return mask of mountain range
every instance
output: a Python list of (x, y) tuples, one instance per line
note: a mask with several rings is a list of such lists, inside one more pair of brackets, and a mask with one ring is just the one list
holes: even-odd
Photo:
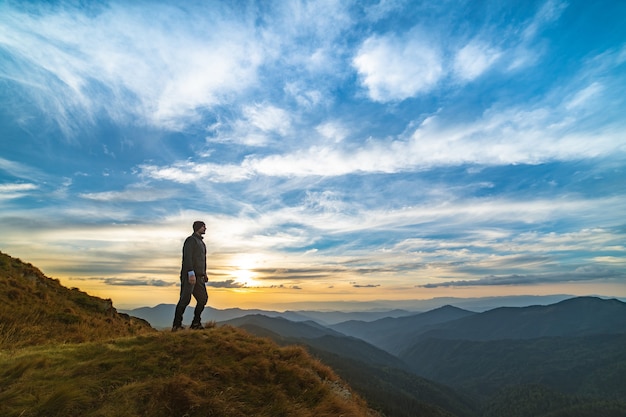
[[(534, 296), (529, 295), (519, 296), (511, 296), (468, 298), (443, 297), (419, 300), (400, 300), (388, 301), (384, 300), (365, 302), (337, 302), (320, 304), (320, 310), (302, 309), (294, 309), (302, 304), (295, 303), (287, 305), (295, 308), (282, 311), (234, 308), (220, 309), (207, 306), (203, 315), (205, 319), (218, 322), (251, 314), (261, 314), (272, 317), (279, 316), (295, 321), (301, 321), (312, 320), (326, 326), (330, 326), (352, 320), (361, 321), (372, 321), (385, 318), (395, 318), (414, 315), (448, 305), (476, 312), (481, 312), (504, 306), (509, 307), (522, 307), (532, 305), (546, 305), (572, 298), (572, 295), (562, 295)], [(160, 304), (152, 307), (142, 307), (131, 309), (119, 309), (119, 311), (133, 316), (146, 319), (156, 328), (171, 328), (175, 305), (171, 304)], [(329, 310), (329, 305), (336, 307)], [(308, 305), (316, 303), (305, 303)]]

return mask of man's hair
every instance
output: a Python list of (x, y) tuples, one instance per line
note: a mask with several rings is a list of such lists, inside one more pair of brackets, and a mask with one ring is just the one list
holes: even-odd
[(201, 228), (204, 226), (206, 226), (204, 222), (200, 221), (195, 221), (193, 224), (193, 231), (196, 232)]

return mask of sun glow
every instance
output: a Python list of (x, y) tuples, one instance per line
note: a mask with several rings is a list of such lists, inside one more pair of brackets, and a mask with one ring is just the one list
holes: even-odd
[(254, 279), (255, 273), (249, 270), (245, 269), (238, 269), (231, 272), (231, 275), (233, 275), (237, 281), (247, 286), (251, 286), (254, 285)]
[(248, 287), (254, 286), (259, 284), (255, 280), (257, 273), (253, 271), (256, 263), (255, 259), (251, 256), (247, 256), (245, 257), (241, 256), (234, 259), (233, 262), (233, 269), (230, 273), (235, 279), (238, 282)]

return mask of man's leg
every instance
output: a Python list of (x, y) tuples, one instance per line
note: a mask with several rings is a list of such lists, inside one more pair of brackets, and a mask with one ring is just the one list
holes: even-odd
[(208, 296), (205, 284), (203, 280), (199, 280), (196, 284), (193, 290), (193, 295), (196, 300), (196, 306), (194, 310), (194, 318), (192, 322), (192, 328), (202, 328), (201, 323), (201, 315), (206, 305), (208, 300)]
[(173, 328), (182, 328), (183, 315), (185, 311), (191, 300), (192, 293), (194, 290), (194, 286), (189, 283), (187, 279), (181, 279), (181, 284), (180, 297), (177, 305), (176, 306), (174, 320), (173, 324)]

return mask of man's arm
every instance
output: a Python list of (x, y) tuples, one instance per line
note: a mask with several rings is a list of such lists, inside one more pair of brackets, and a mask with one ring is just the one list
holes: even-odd
[(188, 280), (190, 284), (195, 285), (196, 279), (193, 260), (195, 243), (193, 238), (187, 238), (184, 243), (183, 250), (183, 271), (186, 271), (188, 276)]

